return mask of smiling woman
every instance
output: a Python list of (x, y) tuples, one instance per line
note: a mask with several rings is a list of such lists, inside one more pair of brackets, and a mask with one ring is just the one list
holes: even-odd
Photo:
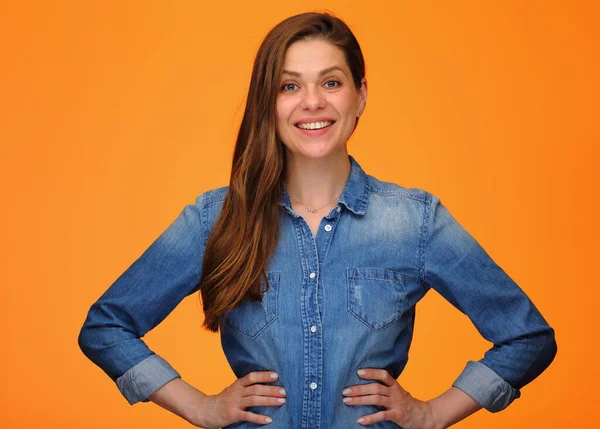
[(344, 51), (327, 41), (314, 38), (293, 43), (286, 54), (282, 76), (282, 87), (277, 99), (277, 131), (287, 150), (287, 156), (294, 159), (293, 163), (302, 162), (312, 159), (326, 159), (338, 157), (347, 151), (346, 144), (354, 130), (357, 120), (365, 106), (367, 97), (367, 83), (365, 78), (361, 77), (360, 84), (357, 88), (345, 59)]
[[(367, 102), (367, 85), (364, 60), (357, 40), (343, 20), (326, 13), (304, 13), (283, 20), (267, 34), (256, 55), (246, 106), (235, 147), (229, 186), (208, 190), (197, 197), (195, 204), (186, 206), (171, 226), (129, 267), (91, 307), (78, 339), (83, 352), (112, 378), (129, 402), (151, 401), (204, 428), (251, 428), (268, 423), (277, 428), (356, 428), (366, 425), (375, 428), (445, 428), (482, 408), (496, 413), (520, 396), (520, 389), (543, 372), (557, 354), (554, 332), (525, 293), (453, 217), (437, 197), (424, 190), (404, 187), (368, 176), (346, 147)], [(469, 361), (450, 389), (426, 402), (412, 397), (396, 380), (406, 367), (413, 331), (416, 305), (432, 287), (469, 318), (484, 337), (494, 344), (480, 361)], [(208, 331), (220, 331), (223, 350), (238, 380), (215, 395), (206, 395), (186, 383), (168, 362), (149, 349), (141, 338), (163, 320), (187, 295), (200, 292)]]

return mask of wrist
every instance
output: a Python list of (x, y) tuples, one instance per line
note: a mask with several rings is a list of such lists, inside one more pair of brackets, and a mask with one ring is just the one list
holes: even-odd
[(426, 409), (427, 410), (424, 428), (429, 429), (445, 429), (446, 427), (440, 419), (438, 411), (440, 411), (436, 409), (435, 403), (431, 400), (425, 401)]
[(207, 417), (208, 411), (210, 407), (210, 395), (201, 394), (197, 396), (195, 400), (187, 407), (184, 415), (184, 419), (190, 423), (196, 426), (203, 427), (207, 427)]

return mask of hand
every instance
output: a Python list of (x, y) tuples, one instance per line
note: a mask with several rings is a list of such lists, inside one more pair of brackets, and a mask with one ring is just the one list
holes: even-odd
[(428, 402), (424, 402), (414, 398), (398, 384), (396, 380), (385, 370), (365, 368), (357, 373), (362, 378), (379, 380), (386, 384), (373, 383), (349, 386), (350, 391), (346, 394), (347, 388), (342, 392), (345, 396), (343, 400), (348, 405), (373, 405), (384, 406), (386, 410), (363, 416), (357, 420), (363, 425), (367, 425), (385, 420), (391, 421), (404, 429), (427, 429), (435, 427), (434, 418), (431, 407)]
[[(253, 413), (244, 409), (252, 406), (279, 406), (285, 403), (285, 390), (279, 386), (268, 386), (254, 383), (269, 383), (277, 379), (277, 374), (271, 371), (263, 372), (252, 372), (237, 380), (217, 395), (206, 395), (191, 421), (194, 425), (208, 429), (218, 429), (238, 421), (247, 421), (259, 424), (267, 424), (271, 422), (270, 417)], [(275, 374), (274, 379), (270, 374)]]

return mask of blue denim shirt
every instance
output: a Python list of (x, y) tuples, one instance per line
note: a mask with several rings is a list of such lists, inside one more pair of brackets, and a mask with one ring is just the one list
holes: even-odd
[[(552, 361), (557, 350), (553, 331), (528, 297), (494, 261), (465, 229), (458, 223), (434, 195), (419, 189), (409, 189), (368, 176), (350, 155), (351, 171), (338, 204), (322, 219), (315, 239), (305, 219), (293, 211), (287, 192), (283, 189), (280, 214), (280, 237), (268, 270), (269, 286), (260, 302), (245, 302), (227, 317), (221, 332), (222, 348), (235, 375), (240, 378), (253, 371), (275, 370), (280, 377), (272, 384), (286, 387), (286, 405), (251, 407), (246, 410), (272, 416), (272, 428), (358, 428), (357, 418), (384, 408), (373, 405), (344, 405), (341, 392), (348, 385), (378, 382), (357, 377), (358, 368), (384, 368), (396, 379), (406, 366), (413, 330), (416, 304), (432, 287), (471, 320), (483, 337), (494, 344), (480, 361), (469, 361), (454, 384), (491, 412), (502, 410), (521, 394), (519, 389), (540, 374)], [(81, 350), (113, 380), (130, 404), (146, 400), (156, 390), (180, 374), (166, 361), (148, 347), (140, 338), (162, 321), (187, 296), (198, 291), (204, 248), (210, 231), (219, 214), (228, 188), (222, 187), (199, 195), (125, 272), (110, 287), (91, 307), (78, 338)], [(373, 428), (394, 428), (398, 426), (388, 420), (369, 425)], [(247, 428), (260, 426), (249, 422), (238, 422), (228, 427)]]

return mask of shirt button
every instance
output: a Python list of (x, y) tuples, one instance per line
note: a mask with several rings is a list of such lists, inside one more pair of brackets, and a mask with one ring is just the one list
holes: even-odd
[(324, 228), (326, 232), (330, 232), (332, 230), (332, 226), (328, 224), (324, 226)]
[(311, 326), (310, 330), (312, 331), (310, 332), (314, 332), (313, 333), (317, 331), (317, 327), (313, 325), (314, 326)]
[(311, 272), (309, 276), (311, 279), (314, 279), (316, 275), (314, 272)]
[(310, 387), (313, 391), (314, 390), (317, 388), (317, 384), (314, 382), (313, 381), (310, 385)]

